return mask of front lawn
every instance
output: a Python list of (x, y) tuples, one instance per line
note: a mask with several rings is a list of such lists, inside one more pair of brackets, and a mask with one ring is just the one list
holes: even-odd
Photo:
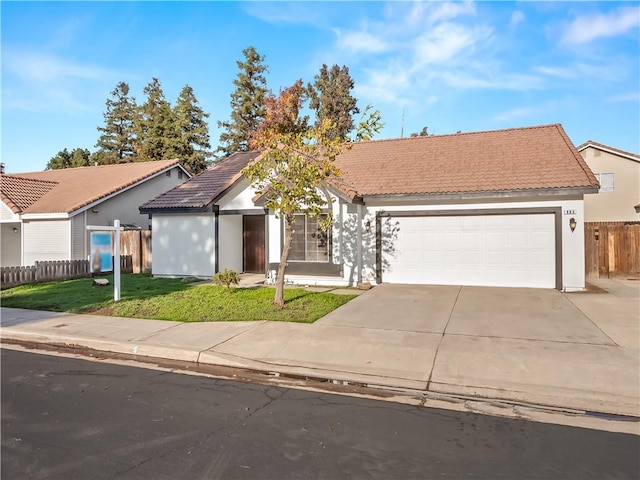
[(105, 287), (93, 287), (91, 278), (49, 283), (19, 286), (2, 291), (0, 295), (2, 307), (7, 307), (77, 313), (83, 313), (187, 322), (220, 321), (244, 321), (263, 320), (311, 323), (352, 299), (355, 296), (326, 293), (313, 293), (299, 288), (285, 289), (284, 293), (286, 304), (285, 309), (272, 305), (274, 290), (270, 288), (245, 289), (233, 288), (228, 292), (226, 288), (212, 285), (189, 285), (178, 279), (154, 278), (148, 275), (121, 275), (121, 302), (113, 302), (113, 278), (108, 276), (111, 284)]

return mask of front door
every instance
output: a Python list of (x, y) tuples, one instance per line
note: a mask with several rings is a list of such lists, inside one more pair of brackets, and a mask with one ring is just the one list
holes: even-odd
[(265, 216), (263, 215), (245, 215), (243, 218), (243, 270), (247, 273), (265, 273)]

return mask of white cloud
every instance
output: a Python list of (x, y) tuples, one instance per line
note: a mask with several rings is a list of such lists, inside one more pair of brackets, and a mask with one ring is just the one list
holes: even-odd
[(443, 20), (453, 19), (462, 15), (476, 15), (476, 8), (474, 3), (470, 1), (466, 1), (464, 2), (446, 2), (438, 3), (436, 8), (428, 14), (428, 20), (433, 23)]
[(453, 23), (441, 23), (427, 33), (417, 38), (414, 46), (416, 62), (419, 65), (435, 63), (442, 63), (453, 59), (460, 54), (464, 52), (469, 53), (473, 46), (488, 38), (491, 34), (491, 30), (483, 28), (470, 29)]
[(581, 44), (588, 43), (598, 38), (618, 36), (624, 34), (630, 30), (636, 28), (640, 25), (640, 7), (622, 7), (617, 10), (606, 14), (586, 15), (577, 17), (566, 29), (562, 36), (562, 42), (569, 44)]
[(509, 28), (514, 28), (525, 20), (525, 16), (523, 12), (518, 10), (512, 13), (509, 23)]
[(53, 82), (66, 79), (100, 79), (106, 76), (112, 76), (116, 73), (103, 68), (88, 64), (83, 65), (60, 57), (33, 52), (29, 52), (8, 50), (4, 52), (2, 61), (4, 69), (28, 82), (44, 83)]
[(339, 49), (348, 51), (352, 53), (380, 53), (386, 51), (389, 47), (385, 41), (365, 31), (343, 32), (339, 30), (335, 30), (337, 37)]

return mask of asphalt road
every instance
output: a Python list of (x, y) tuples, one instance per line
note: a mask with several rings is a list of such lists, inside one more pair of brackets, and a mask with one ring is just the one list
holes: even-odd
[(540, 479), (636, 478), (640, 476), (640, 437), (635, 436), (427, 408), (366, 399), (230, 381), (60, 357), (1, 350), (1, 457), (2, 479), (271, 479), (307, 478), (328, 479), (375, 478), (388, 479), (500, 479)]

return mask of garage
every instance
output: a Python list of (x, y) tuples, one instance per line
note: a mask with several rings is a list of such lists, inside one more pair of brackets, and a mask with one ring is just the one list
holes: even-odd
[(559, 288), (560, 268), (561, 263), (559, 229), (556, 224), (560, 213), (554, 209), (544, 209), (537, 211), (486, 211), (389, 212), (379, 216), (387, 216), (395, 228), (394, 239), (380, 239), (379, 271), (382, 277), (377, 280), (387, 283), (549, 288)]

